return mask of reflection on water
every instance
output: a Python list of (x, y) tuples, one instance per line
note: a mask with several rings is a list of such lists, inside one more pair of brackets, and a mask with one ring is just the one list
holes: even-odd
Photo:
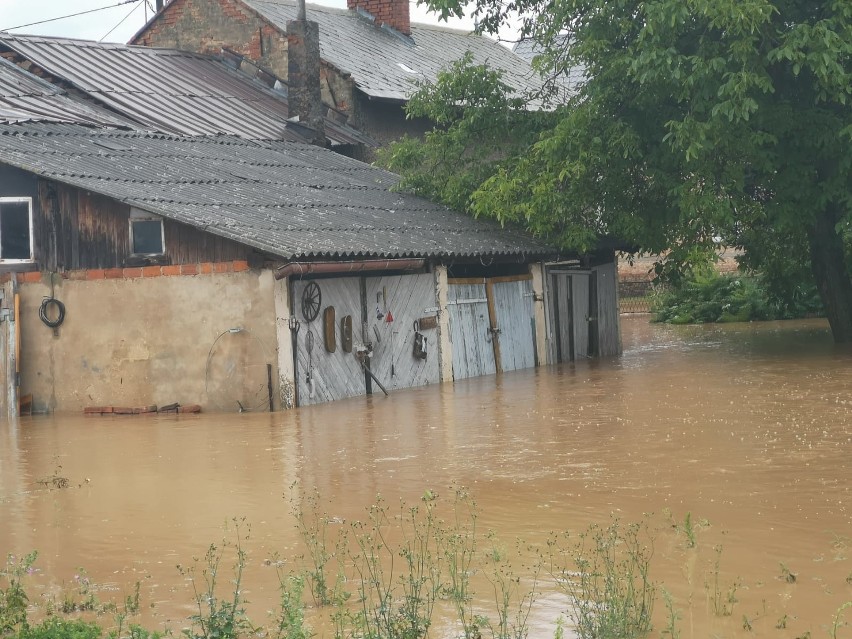
[[(124, 596), (141, 580), (145, 623), (179, 629), (191, 611), (187, 583), (175, 570), (222, 537), (225, 521), (244, 516), (251, 527), (246, 585), (252, 615), (260, 622), (276, 601), (276, 576), (263, 560), (276, 553), (291, 557), (299, 547), (287, 498), (291, 485), (317, 491), (328, 514), (348, 520), (362, 518), (377, 494), (414, 503), (427, 487), (442, 492), (452, 483), (469, 487), (479, 506), (482, 525), (507, 540), (541, 541), (550, 530), (580, 530), (613, 514), (631, 522), (650, 512), (659, 526), (652, 577), (672, 592), (682, 612), (682, 637), (745, 636), (744, 616), (758, 635), (770, 635), (786, 614), (787, 636), (822, 636), (842, 602), (852, 600), (852, 532), (850, 448), (852, 441), (852, 354), (833, 345), (824, 323), (817, 321), (707, 327), (667, 327), (632, 318), (624, 322), (624, 357), (513, 373), (279, 413), (84, 418), (76, 416), (38, 417), (0, 424), (0, 552), (40, 551), (33, 587), (47, 593), (85, 569), (104, 599)], [(717, 547), (721, 545), (720, 582), (740, 584), (733, 616), (718, 619), (710, 609), (707, 590)], [(552, 636), (552, 622), (566, 603), (547, 591), (533, 615), (533, 636)], [(699, 523), (698, 551), (689, 551), (667, 527), (689, 514)], [(70, 486), (59, 491), (38, 481), (56, 475), (69, 478)], [(795, 584), (783, 580), (781, 564), (798, 575)], [(660, 602), (656, 629), (664, 625)]]

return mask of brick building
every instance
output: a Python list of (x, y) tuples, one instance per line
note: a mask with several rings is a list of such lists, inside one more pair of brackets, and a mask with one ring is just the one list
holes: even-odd
[[(314, 5), (307, 5), (307, 18), (318, 23), (321, 64), (320, 79), (323, 102), (349, 117), (348, 123), (383, 143), (399, 138), (404, 133), (419, 135), (429, 127), (427, 122), (406, 120), (403, 107), (415, 89), (415, 81), (434, 81), (440, 71), (469, 52), (475, 64), (484, 64), (502, 70), (504, 82), (519, 92), (534, 91), (541, 87), (540, 80), (527, 61), (490, 39), (463, 31), (410, 22), (408, 0), (349, 0), (347, 10)], [(224, 48), (249, 58), (281, 78), (288, 78), (287, 23), (298, 18), (297, 4), (288, 0), (171, 0), (130, 41), (135, 44), (217, 54)]]

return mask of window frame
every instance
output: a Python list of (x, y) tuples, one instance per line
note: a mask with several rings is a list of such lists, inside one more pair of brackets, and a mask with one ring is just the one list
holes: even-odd
[[(137, 209), (132, 209), (129, 220), (129, 229), (130, 257), (154, 257), (163, 256), (166, 254), (164, 225), (162, 217)], [(134, 251), (134, 224), (137, 222), (159, 222), (160, 226), (160, 246), (161, 250), (158, 252), (138, 252)]]
[(0, 197), (0, 217), (2, 217), (2, 209), (4, 203), (26, 203), (28, 206), (28, 223), (29, 245), (29, 258), (22, 259), (18, 258), (7, 258), (3, 257), (2, 237), (0, 237), (0, 264), (8, 265), (9, 264), (30, 264), (35, 261), (34, 248), (33, 208), (33, 198), (30, 196), (15, 196), (5, 197)]

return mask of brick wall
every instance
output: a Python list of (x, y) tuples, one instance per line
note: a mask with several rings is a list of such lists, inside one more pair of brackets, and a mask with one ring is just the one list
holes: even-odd
[(287, 36), (259, 18), (252, 10), (235, 0), (172, 0), (143, 33), (130, 43), (146, 46), (165, 47), (218, 55), (223, 47), (236, 51), (283, 78), (287, 78)]
[[(218, 54), (223, 47), (241, 54), (286, 81), (288, 77), (288, 43), (286, 34), (258, 17), (254, 12), (235, 0), (173, 0), (149, 26), (132, 44), (172, 48), (211, 54)], [(342, 76), (334, 69), (323, 63), (321, 70), (322, 96), (324, 101), (351, 117), (355, 117), (353, 96), (354, 85), (350, 78)]]
[(347, 6), (351, 11), (359, 7), (368, 12), (376, 18), (377, 22), (386, 24), (407, 35), (411, 35), (410, 20), (410, 14), (408, 0), (347, 0)]
[[(74, 281), (83, 280), (127, 279), (185, 275), (203, 275), (217, 273), (237, 273), (249, 270), (249, 262), (242, 260), (225, 262), (207, 262), (192, 264), (154, 266), (100, 269), (82, 269), (61, 272), (62, 279)], [(33, 283), (49, 281), (49, 273), (38, 271), (28, 271), (15, 274), (18, 283)], [(0, 284), (10, 281), (12, 273), (7, 272), (0, 274)]]

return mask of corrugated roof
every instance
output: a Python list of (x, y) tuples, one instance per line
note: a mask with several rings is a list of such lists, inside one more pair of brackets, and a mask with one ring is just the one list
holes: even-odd
[(29, 73), (0, 57), (0, 121), (9, 123), (29, 121), (43, 121), (90, 124), (106, 126), (128, 126), (129, 122), (102, 109), (91, 106), (69, 97), (65, 91)]
[(247, 245), (282, 259), (301, 259), (313, 257), (419, 257), (542, 256), (552, 254), (554, 249), (515, 229), (503, 229), (491, 221), (475, 220), (419, 197), (390, 191), (399, 176), (312, 145), (277, 141), (251, 141), (232, 136), (185, 137), (129, 131), (101, 130), (62, 124), (0, 125), (0, 161), (47, 178), (88, 190)]
[[(439, 71), (448, 68), (452, 62), (459, 60), (469, 51), (472, 55), (474, 64), (488, 64), (491, 68), (503, 70), (505, 83), (520, 93), (538, 91), (541, 87), (540, 79), (527, 62), (495, 41), (464, 31), (411, 22), (411, 36), (407, 37), (390, 29), (377, 26), (356, 12), (308, 4), (306, 17), (319, 23), (321, 58), (341, 71), (350, 74), (359, 90), (374, 99), (407, 100), (415, 90), (413, 79), (435, 81)], [(287, 0), (241, 0), (282, 31), (286, 31), (286, 22), (297, 17), (296, 3)]]
[[(134, 120), (146, 129), (189, 135), (230, 134), (252, 139), (277, 139), (305, 141), (299, 131), (287, 125), (288, 107), (285, 95), (269, 88), (245, 74), (230, 68), (220, 59), (205, 55), (166, 49), (37, 36), (20, 36), (3, 33), (0, 37), (0, 44), (37, 65), (53, 76), (66, 81), (101, 104)], [(326, 118), (326, 135), (333, 144), (376, 144), (369, 137)]]

